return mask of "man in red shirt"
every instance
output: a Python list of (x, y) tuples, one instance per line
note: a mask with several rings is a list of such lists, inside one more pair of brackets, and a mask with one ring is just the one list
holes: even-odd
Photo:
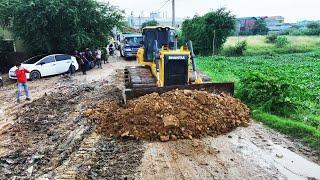
[(29, 101), (31, 100), (30, 97), (28, 86), (27, 82), (26, 73), (31, 73), (26, 69), (21, 67), (21, 64), (17, 64), (17, 66), (16, 64), (17, 70), (15, 71), (17, 79), (17, 85), (18, 89), (17, 96), (17, 100), (18, 104), (20, 101), (20, 97), (23, 90), (25, 91), (27, 99), (25, 100)]

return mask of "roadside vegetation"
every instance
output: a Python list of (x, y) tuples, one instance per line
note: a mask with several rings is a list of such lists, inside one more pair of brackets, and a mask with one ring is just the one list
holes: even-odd
[(282, 35), (300, 36), (304, 35), (305, 36), (319, 36), (320, 34), (320, 23), (319, 21), (317, 22), (313, 22), (309, 23), (305, 29), (299, 29), (294, 27), (286, 30), (280, 33)]
[[(293, 137), (299, 139), (313, 147), (320, 150), (320, 60), (320, 54), (315, 47), (307, 47), (310, 51), (315, 50), (314, 52), (291, 54), (277, 54), (273, 53), (268, 55), (254, 55), (238, 57), (228, 57), (224, 56), (204, 57), (199, 58), (197, 63), (198, 67), (206, 73), (210, 75), (214, 82), (232, 81), (236, 83), (236, 96), (252, 108), (253, 112), (252, 115), (254, 119), (262, 122), (269, 126)], [(272, 49), (274, 45), (270, 45), (264, 41), (261, 35), (256, 37), (246, 37), (248, 44), (248, 51), (255, 48), (262, 51), (268, 48)], [(306, 40), (313, 46), (318, 43), (319, 38), (313, 39), (306, 37), (295, 37)], [(228, 43), (234, 42), (234, 37)], [(291, 40), (295, 38), (287, 37)], [(299, 46), (297, 42), (295, 46)]]
[(107, 3), (98, 2), (94, 0), (84, 0), (80, 1), (74, 0), (53, 0), (49, 1), (35, 0), (23, 1), (25, 0), (0, 0), (0, 26), (4, 27), (12, 32), (15, 38), (18, 38), (22, 40), (26, 48), (28, 53), (36, 54), (43, 53), (68, 53), (75, 50), (100, 46), (104, 46), (108, 43), (108, 39), (114, 27), (118, 27), (120, 28), (124, 26), (123, 18), (123, 12), (117, 8)]
[[(238, 42), (247, 41), (247, 47), (243, 54), (247, 56), (262, 55), (284, 54), (297, 53), (303, 53), (315, 51), (320, 51), (320, 36), (282, 36), (274, 35), (275, 38), (273, 42), (270, 42), (266, 37), (268, 36), (235, 36), (229, 37), (224, 45), (221, 53), (222, 55), (231, 56), (228, 52), (230, 48), (235, 46)], [(287, 42), (284, 47), (279, 48), (276, 44), (276, 40), (283, 37), (287, 38)], [(282, 46), (281, 42), (278, 43)]]
[(267, 35), (269, 30), (263, 20), (258, 20), (255, 24), (253, 29), (243, 36), (231, 37), (235, 23), (234, 16), (224, 8), (219, 10), (208, 13), (203, 16), (196, 16), (192, 19), (188, 19), (183, 23), (181, 31), (177, 33), (181, 41), (192, 40), (194, 44), (195, 53), (200, 57), (197, 61), (197, 65), (202, 71), (210, 76), (213, 82), (235, 82), (235, 96), (247, 104), (252, 109), (252, 116), (255, 120), (260, 121), (268, 126), (303, 142), (320, 151), (320, 41), (319, 33), (320, 25), (316, 23), (309, 24), (305, 30), (300, 30), (300, 36), (287, 36), (291, 33), (283, 33)]
[(229, 11), (223, 8), (214, 11), (210, 12), (202, 16), (196, 16), (191, 19), (185, 20), (182, 25), (182, 32), (178, 33), (180, 42), (185, 42), (189, 40), (193, 41), (194, 50), (196, 54), (207, 55), (217, 54), (221, 49), (223, 45), (226, 41), (228, 37), (232, 32), (235, 26), (236, 17)]

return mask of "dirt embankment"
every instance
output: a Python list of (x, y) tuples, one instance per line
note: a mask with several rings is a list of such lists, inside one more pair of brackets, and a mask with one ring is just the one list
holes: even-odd
[(139, 98), (128, 103), (126, 107), (121, 107), (115, 102), (105, 102), (101, 104), (95, 109), (90, 109), (86, 111), (86, 115), (98, 123), (97, 131), (110, 137), (132, 137), (153, 140), (169, 141), (170, 140), (199, 138), (209, 135), (217, 135), (227, 133), (240, 126), (247, 126), (249, 119), (249, 109), (237, 99), (223, 94), (217, 95), (201, 91), (181, 90), (175, 90), (161, 95), (154, 93)]

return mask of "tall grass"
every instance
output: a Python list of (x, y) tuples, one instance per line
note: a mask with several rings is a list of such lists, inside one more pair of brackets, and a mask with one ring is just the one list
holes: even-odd
[(225, 55), (228, 48), (236, 45), (237, 43), (245, 40), (246, 41), (248, 45), (247, 50), (244, 54), (248, 56), (257, 55), (280, 54), (297, 53), (302, 53), (316, 51), (320, 49), (320, 36), (286, 36), (289, 42), (289, 45), (285, 47), (281, 48), (277, 48), (274, 44), (267, 43), (266, 40), (266, 36), (232, 36), (234, 37), (229, 37), (227, 41), (224, 45), (224, 50), (221, 51), (222, 55)]

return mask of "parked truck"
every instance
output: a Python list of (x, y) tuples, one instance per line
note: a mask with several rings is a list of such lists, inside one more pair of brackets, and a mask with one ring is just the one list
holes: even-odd
[(128, 58), (132, 57), (136, 57), (137, 53), (139, 48), (142, 47), (142, 43), (143, 39), (142, 34), (123, 34), (123, 38), (121, 38), (120, 49), (120, 53), (122, 57)]

